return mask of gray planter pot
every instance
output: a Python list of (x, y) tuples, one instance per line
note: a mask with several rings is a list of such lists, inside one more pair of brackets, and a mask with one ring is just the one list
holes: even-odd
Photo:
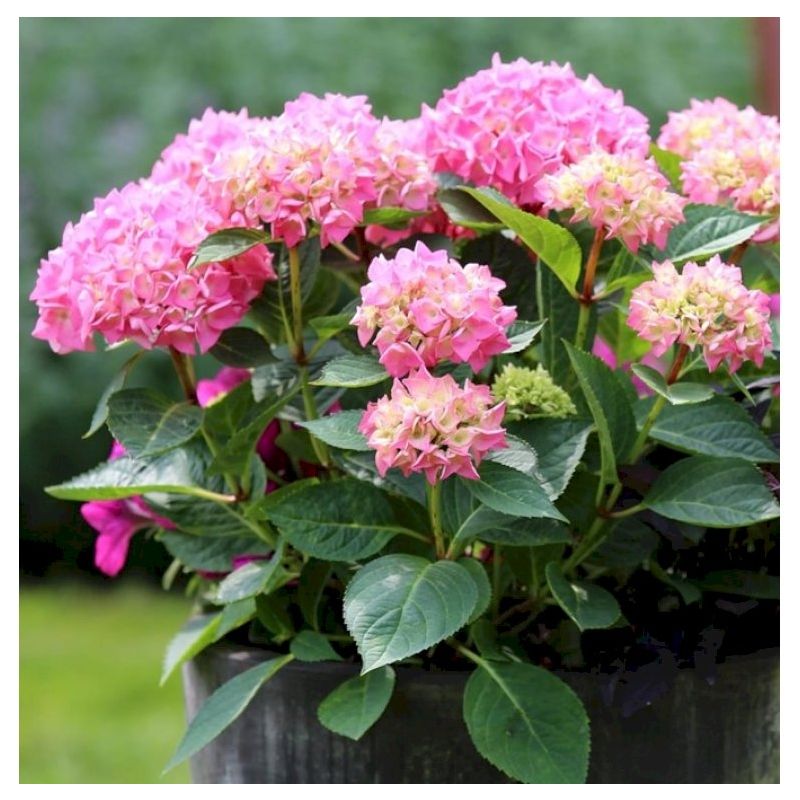
[[(474, 751), (461, 715), (462, 694), (468, 673), (434, 673), (398, 667), (395, 693), (385, 715), (358, 743), (332, 733), (320, 725), (315, 714), (320, 701), (341, 682), (359, 672), (355, 665), (336, 663), (305, 664), (292, 661), (262, 688), (239, 719), (190, 761), (194, 783), (501, 783), (509, 781)], [(770, 783), (779, 781), (779, 660), (777, 648), (730, 660), (718, 665), (713, 683), (694, 669), (653, 669), (615, 676), (580, 673), (561, 673), (583, 699), (591, 719), (592, 741), (589, 781), (596, 783)], [(218, 643), (183, 667), (187, 711), (190, 719), (214, 690), (240, 672), (272, 656), (267, 650)]]

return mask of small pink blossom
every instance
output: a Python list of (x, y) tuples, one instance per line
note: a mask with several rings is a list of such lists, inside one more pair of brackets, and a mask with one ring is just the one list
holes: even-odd
[(426, 131), (426, 150), (436, 172), (451, 172), (476, 185), (493, 187), (521, 206), (537, 204), (542, 200), (540, 179), (596, 149), (616, 153), (632, 151), (644, 155), (649, 145), (648, 120), (639, 111), (625, 105), (622, 93), (605, 87), (592, 74), (585, 79), (577, 78), (570, 65), (532, 63), (521, 58), (506, 64), (495, 54), (490, 68), (482, 70), (445, 92), (434, 108), (423, 106), (422, 118)]
[(479, 477), (476, 468), (489, 451), (507, 446), (505, 430), (501, 427), (506, 404), (495, 403), (488, 386), (475, 384), (467, 380), (462, 389), (451, 376), (432, 377), (424, 367), (402, 379), (395, 379), (391, 393), (368, 405), (358, 428), (367, 437), (370, 447), (376, 450), (376, 466), (382, 477), (390, 468), (399, 468), (406, 477), (415, 472), (423, 472), (431, 485), (455, 473), (471, 480)]
[(630, 250), (636, 252), (641, 244), (653, 243), (660, 249), (664, 249), (670, 229), (683, 220), (683, 208), (687, 201), (668, 189), (670, 183), (659, 171), (653, 159), (630, 153), (615, 155), (596, 150), (557, 173), (542, 179), (542, 191), (545, 208), (558, 210), (573, 209), (572, 221), (588, 220), (595, 228), (603, 228), (607, 231), (606, 238), (620, 237)]
[(772, 343), (769, 322), (769, 296), (758, 290), (748, 290), (742, 283), (741, 269), (724, 263), (715, 255), (703, 267), (691, 262), (684, 265), (681, 274), (670, 261), (653, 265), (655, 278), (640, 285), (632, 292), (628, 323), (641, 337), (653, 343), (652, 352), (659, 357), (674, 343), (687, 345), (692, 350), (702, 346), (704, 358), (711, 372), (723, 361), (727, 361), (731, 372), (735, 372), (745, 361), (754, 361), (759, 367)]
[(503, 305), (499, 292), (506, 286), (503, 281), (492, 276), (488, 267), (475, 264), (459, 265), (445, 250), (431, 251), (421, 242), (417, 242), (414, 251), (402, 247), (391, 260), (380, 255), (371, 262), (368, 272), (369, 282), (361, 290), (362, 302), (351, 322), (358, 327), (358, 335), (362, 346), (366, 346), (378, 330), (374, 342), (380, 353), (380, 361), (392, 376), (398, 377), (420, 367), (431, 367), (444, 360), (469, 363), (473, 370), (480, 370), (491, 357), (506, 350), (510, 344), (505, 331), (516, 318), (516, 308)]

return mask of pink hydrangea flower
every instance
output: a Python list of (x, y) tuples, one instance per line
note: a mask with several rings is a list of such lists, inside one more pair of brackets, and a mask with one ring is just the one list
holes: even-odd
[(670, 183), (659, 171), (654, 160), (634, 153), (612, 154), (596, 150), (555, 174), (544, 178), (542, 184), (544, 207), (557, 210), (574, 209), (572, 221), (588, 220), (593, 227), (606, 229), (606, 238), (620, 237), (629, 249), (636, 252), (641, 244), (652, 243), (660, 249), (664, 249), (670, 229), (683, 220), (683, 208), (688, 201), (668, 189)]
[(380, 353), (380, 361), (392, 376), (399, 377), (414, 369), (433, 366), (441, 361), (467, 362), (476, 371), (481, 369), (491, 357), (506, 350), (510, 344), (505, 331), (516, 318), (516, 308), (503, 305), (499, 292), (506, 286), (503, 281), (492, 276), (488, 267), (475, 264), (460, 265), (444, 250), (432, 251), (419, 241), (413, 251), (402, 247), (391, 260), (379, 255), (372, 262), (368, 270), (369, 283), (361, 289), (362, 302), (351, 322), (358, 327), (359, 342), (365, 347), (377, 331), (375, 343)]
[(343, 240), (362, 222), (367, 209), (392, 205), (415, 211), (426, 210), (437, 187), (423, 152), (412, 145), (418, 137), (411, 125), (374, 117), (366, 98), (328, 94), (322, 99), (306, 93), (286, 105), (283, 114), (253, 127), (242, 146), (225, 151), (207, 170), (212, 191), (251, 224), (269, 223), (273, 236), (292, 246), (318, 228), (322, 245)]
[(445, 92), (434, 108), (423, 106), (422, 117), (426, 132), (426, 148), (435, 171), (451, 172), (479, 186), (492, 186), (519, 205), (539, 204), (542, 199), (540, 179), (598, 148), (613, 153), (630, 151), (645, 154), (649, 145), (648, 122), (644, 114), (624, 104), (623, 93), (606, 88), (592, 74), (585, 79), (577, 78), (570, 65), (532, 63), (521, 58), (505, 65), (495, 53), (490, 68), (482, 70)]
[(376, 450), (376, 466), (382, 477), (390, 468), (399, 468), (406, 477), (413, 472), (423, 472), (430, 485), (455, 474), (470, 479), (478, 479), (477, 467), (488, 451), (507, 447), (506, 434), (502, 426), (505, 403), (495, 403), (488, 386), (475, 384), (467, 380), (462, 389), (451, 376), (433, 377), (423, 367), (401, 380), (395, 380), (390, 394), (368, 405), (358, 428), (367, 437), (369, 445)]
[(709, 371), (715, 370), (723, 361), (727, 361), (731, 372), (735, 372), (745, 361), (752, 360), (760, 367), (772, 343), (769, 322), (769, 296), (758, 290), (749, 290), (742, 284), (741, 269), (722, 262), (719, 256), (714, 256), (703, 267), (689, 261), (680, 274), (670, 261), (653, 265), (655, 279), (645, 282), (633, 290), (627, 323), (643, 338), (653, 343), (652, 352), (659, 357), (674, 343), (686, 345), (692, 350), (701, 346)]
[(261, 245), (234, 259), (189, 269), (188, 264), (198, 244), (209, 234), (227, 225), (223, 217), (186, 184), (176, 180), (162, 185), (143, 181), (129, 184), (96, 201), (93, 210), (84, 215), (76, 225), (67, 224), (61, 245), (42, 260), (32, 298), (39, 306), (39, 319), (32, 335), (48, 341), (55, 353), (93, 349), (93, 334), (99, 333), (111, 344), (128, 338), (146, 349), (167, 345), (190, 355), (198, 345), (202, 353), (214, 345), (223, 331), (239, 322), (266, 281), (275, 279), (271, 253)]

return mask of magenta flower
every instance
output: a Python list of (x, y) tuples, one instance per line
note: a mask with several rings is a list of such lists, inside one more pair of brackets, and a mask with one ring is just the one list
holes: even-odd
[(635, 153), (613, 154), (596, 150), (555, 174), (544, 178), (541, 184), (545, 208), (558, 210), (573, 209), (572, 222), (586, 220), (596, 228), (603, 228), (607, 231), (606, 238), (619, 237), (631, 251), (636, 252), (641, 244), (653, 243), (660, 249), (664, 249), (670, 229), (683, 220), (683, 208), (687, 201), (675, 193), (668, 190), (669, 182), (659, 171), (654, 160)]
[(680, 274), (670, 261), (653, 265), (655, 279), (642, 284), (633, 290), (627, 323), (643, 338), (653, 343), (652, 352), (659, 357), (674, 343), (686, 345), (692, 350), (700, 346), (710, 371), (715, 370), (722, 361), (727, 361), (731, 372), (735, 372), (744, 361), (752, 360), (760, 367), (772, 343), (769, 322), (769, 296), (758, 290), (749, 290), (742, 284), (741, 269), (722, 262), (718, 256), (714, 256), (703, 267), (689, 261)]
[(210, 233), (226, 226), (225, 218), (207, 204), (188, 185), (175, 181), (162, 185), (144, 181), (129, 184), (96, 201), (92, 211), (84, 215), (76, 225), (67, 224), (61, 245), (42, 261), (32, 298), (39, 306), (39, 319), (32, 335), (48, 341), (55, 353), (94, 349), (93, 335), (98, 332), (110, 343), (131, 339), (146, 349), (166, 345), (188, 354), (210, 350), (223, 331), (239, 322), (266, 281), (275, 279), (271, 254), (262, 244), (231, 260), (188, 269), (188, 264), (198, 244)]
[(382, 477), (391, 468), (399, 468), (405, 476), (421, 471), (431, 485), (454, 474), (471, 479), (479, 478), (476, 468), (489, 451), (507, 446), (505, 430), (501, 427), (506, 404), (495, 403), (488, 386), (475, 384), (467, 380), (462, 389), (450, 375), (436, 378), (422, 368), (403, 379), (395, 379), (390, 394), (368, 405), (358, 428), (367, 437), (369, 446), (376, 450), (376, 466)]
[(378, 330), (374, 342), (380, 353), (380, 361), (392, 376), (398, 377), (420, 367), (431, 367), (444, 360), (469, 363), (473, 370), (480, 370), (492, 356), (503, 352), (510, 345), (505, 331), (516, 318), (516, 308), (503, 305), (499, 292), (506, 286), (503, 281), (492, 276), (488, 267), (475, 264), (459, 265), (445, 250), (431, 251), (421, 242), (417, 242), (414, 251), (402, 247), (392, 260), (379, 255), (371, 262), (368, 272), (370, 282), (361, 289), (362, 302), (351, 322), (358, 327), (358, 335), (362, 346), (366, 346)]
[(632, 151), (644, 155), (649, 145), (648, 122), (643, 114), (624, 104), (622, 93), (605, 87), (592, 75), (584, 79), (577, 78), (570, 65), (531, 63), (521, 58), (505, 65), (495, 53), (490, 68), (482, 70), (445, 92), (434, 108), (423, 106), (422, 118), (426, 129), (426, 149), (435, 171), (451, 172), (479, 186), (492, 186), (520, 205), (539, 204), (543, 198), (539, 182), (541, 178), (597, 149), (618, 153)]

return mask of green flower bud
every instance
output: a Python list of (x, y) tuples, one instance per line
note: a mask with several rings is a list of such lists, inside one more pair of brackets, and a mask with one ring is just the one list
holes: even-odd
[(506, 409), (505, 420), (510, 421), (540, 417), (562, 418), (577, 413), (575, 406), (567, 393), (553, 381), (549, 373), (540, 364), (534, 369), (510, 364), (506, 364), (503, 370), (495, 379), (492, 389), (495, 398), (506, 401)]

